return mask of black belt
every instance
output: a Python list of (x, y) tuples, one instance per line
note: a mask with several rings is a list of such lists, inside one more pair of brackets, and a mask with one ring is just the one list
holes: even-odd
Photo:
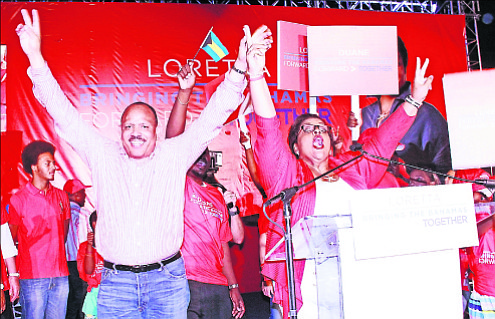
[(145, 272), (153, 270), (158, 269), (174, 261), (175, 261), (181, 257), (180, 251), (173, 256), (167, 259), (165, 259), (159, 262), (145, 265), (127, 265), (115, 264), (108, 261), (104, 261), (104, 267), (110, 269), (118, 270), (123, 271), (128, 271), (132, 272), (137, 273)]

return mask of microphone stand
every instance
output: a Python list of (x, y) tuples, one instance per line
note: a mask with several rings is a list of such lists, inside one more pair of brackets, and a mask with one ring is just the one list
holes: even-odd
[[(302, 188), (335, 171), (362, 157), (365, 154), (361, 153), (361, 154), (335, 167), (307, 182), (299, 186), (294, 186), (283, 190), (277, 195), (266, 201), (263, 205), (263, 211), (268, 220), (281, 228), (284, 234), (287, 276), (288, 282), (289, 304), (289, 317), (296, 319), (297, 315), (294, 272), (293, 247), (292, 228), (291, 223), (292, 211), (290, 202), (295, 194)], [(286, 226), (286, 230), (279, 224), (273, 221), (266, 213), (266, 207), (271, 205), (272, 203), (280, 199), (283, 203), (283, 208), (284, 218)]]

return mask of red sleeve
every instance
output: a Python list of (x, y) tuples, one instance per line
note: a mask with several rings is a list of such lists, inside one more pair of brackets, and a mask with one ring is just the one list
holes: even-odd
[(1, 208), (0, 225), (2, 225), (8, 222), (9, 221), (8, 219), (8, 215), (6, 210), (4, 206), (2, 204)]
[(64, 213), (64, 219), (62, 220), (66, 220), (71, 219), (71, 213), (70, 202), (68, 198), (68, 195), (64, 192), (63, 191), (64, 195), (62, 197), (62, 202)]
[(18, 201), (14, 199), (16, 198), (12, 198), (9, 207), (8, 216), (7, 220), (8, 219), (9, 224), (16, 225), (20, 225), (21, 221), (21, 217), (18, 212), (16, 208), (17, 202)]
[(77, 259), (77, 266), (80, 278), (87, 282), (88, 282), (88, 276), (90, 276), (86, 274), (84, 270), (84, 260), (88, 243), (86, 240), (85, 242), (81, 243), (78, 250)]
[(282, 190), (293, 185), (289, 185), (290, 181), (296, 180), (291, 176), (297, 172), (297, 160), (292, 154), (288, 146), (284, 141), (280, 127), (280, 120), (275, 116), (271, 118), (266, 118), (256, 115), (257, 137), (254, 147), (255, 162), (259, 170), (260, 181), (268, 196), (270, 197)]
[[(397, 146), (402, 138), (407, 132), (414, 121), (416, 117), (407, 115), (403, 107), (399, 107), (399, 109), (391, 115), (389, 119), (379, 127), (369, 141), (363, 145), (363, 149), (371, 154), (377, 155), (381, 157), (391, 158)], [(382, 177), (388, 167), (388, 163), (364, 156), (370, 160), (364, 161), (359, 161), (356, 163), (359, 170), (360, 174), (366, 177), (368, 188), (370, 188), (377, 184)]]

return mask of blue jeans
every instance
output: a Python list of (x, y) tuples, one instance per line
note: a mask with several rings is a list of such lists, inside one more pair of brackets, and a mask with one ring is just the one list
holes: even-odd
[(20, 300), (22, 311), (22, 318), (25, 319), (65, 319), (68, 293), (69, 289), (68, 280), (68, 276), (61, 277), (34, 279), (20, 279)]
[(186, 277), (183, 257), (166, 265), (159, 269), (140, 273), (136, 273), (103, 268), (101, 281), (99, 289), (97, 310), (99, 319), (114, 318), (124, 318), (128, 319), (137, 318), (149, 318), (186, 319), (190, 296), (187, 278)]
[(283, 316), (280, 305), (273, 303), (273, 297), (271, 297), (270, 300), (270, 319), (282, 319), (283, 317)]

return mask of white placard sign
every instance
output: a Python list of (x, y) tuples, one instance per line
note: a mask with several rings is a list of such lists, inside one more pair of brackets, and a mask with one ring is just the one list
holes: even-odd
[(307, 34), (309, 81), (310, 96), (339, 95), (397, 94), (399, 89), (397, 78), (398, 71), (397, 36), (397, 26), (307, 26)]
[(495, 166), (495, 141), (493, 137), (495, 118), (495, 101), (492, 96), (495, 83), (495, 69), (481, 71), (446, 74), (443, 81), (451, 151), (453, 169), (460, 169)]
[(447, 185), (381, 189), (359, 191), (358, 200), (350, 202), (353, 222), (356, 259), (363, 259), (402, 255), (464, 247), (473, 246), (478, 244), (477, 230), (471, 184)]

